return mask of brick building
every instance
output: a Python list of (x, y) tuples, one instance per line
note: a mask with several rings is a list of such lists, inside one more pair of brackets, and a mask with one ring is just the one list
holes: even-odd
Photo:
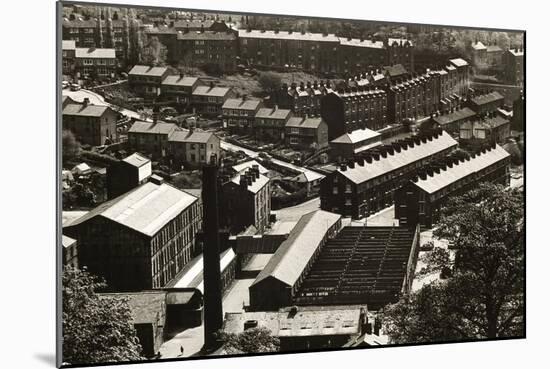
[(147, 153), (154, 159), (162, 158), (167, 156), (169, 151), (169, 138), (174, 132), (181, 129), (176, 124), (157, 121), (150, 122), (140, 121), (135, 121), (127, 134), (128, 136), (128, 145), (131, 150)]
[(74, 40), (62, 40), (62, 71), (64, 75), (73, 75), (74, 71), (75, 64), (75, 60), (76, 44)]
[(195, 77), (184, 76), (181, 72), (179, 75), (169, 75), (164, 78), (161, 83), (161, 93), (164, 100), (174, 101), (184, 112), (190, 107), (191, 101), (191, 96), (194, 89), (201, 84), (200, 80)]
[(478, 94), (473, 96), (469, 99), (468, 104), (473, 111), (480, 115), (482, 115), (493, 112), (500, 108), (504, 105), (504, 97), (497, 91), (487, 93), (483, 94)]
[(170, 155), (175, 164), (179, 165), (186, 164), (190, 164), (194, 166), (199, 166), (207, 163), (213, 155), (220, 157), (221, 148), (220, 147), (220, 140), (218, 136), (211, 132), (200, 131), (193, 129), (188, 130), (178, 130), (173, 132), (168, 138), (169, 150)]
[(392, 65), (401, 64), (406, 67), (410, 71), (414, 71), (414, 60), (413, 45), (412, 41), (406, 39), (398, 38), (388, 38), (386, 44), (388, 55), (388, 60), (387, 65)]
[(235, 94), (230, 87), (217, 87), (212, 83), (208, 86), (197, 86), (193, 91), (191, 95), (191, 103), (196, 112), (205, 116), (214, 117), (222, 116), (222, 107), (226, 100), (235, 96)]
[(328, 145), (328, 126), (322, 118), (318, 117), (308, 117), (307, 115), (304, 117), (293, 117), (289, 119), (285, 125), (285, 141), (287, 145), (293, 148), (305, 150), (315, 149), (315, 150), (323, 148)]
[(441, 129), (432, 134), (417, 136), (394, 143), (389, 147), (377, 150), (371, 150), (373, 154), (365, 154), (359, 158), (346, 164), (342, 163), (339, 169), (326, 176), (321, 182), (320, 198), (321, 202), (321, 209), (360, 219), (376, 212), (392, 204), (394, 191), (413, 177), (418, 169), (432, 161), (443, 157), (458, 147), (458, 142)]
[(480, 142), (497, 143), (504, 144), (510, 136), (510, 120), (504, 117), (497, 112), (493, 112), (486, 116), (477, 117), (477, 119), (464, 122), (460, 125), (460, 140), (468, 141), (472, 140)]
[(481, 42), (476, 40), (476, 41), (472, 43), (470, 47), (470, 51), (473, 63), (476, 67), (481, 67), (486, 66), (487, 62), (487, 47)]
[(248, 134), (252, 133), (252, 128), (254, 124), (255, 116), (259, 109), (263, 107), (263, 101), (250, 99), (245, 96), (241, 98), (231, 98), (226, 100), (222, 107), (222, 113), (223, 119), (226, 124), (228, 129), (231, 134)]
[(177, 33), (177, 59), (179, 63), (189, 67), (198, 67), (207, 65), (216, 67), (218, 72), (225, 73), (232, 73), (236, 70), (237, 48), (238, 46), (237, 37), (233, 31), (229, 30), (221, 32), (213, 31), (208, 31), (203, 28), (199, 31), (191, 31), (186, 29)]
[(275, 142), (284, 141), (285, 128), (286, 124), (292, 115), (291, 111), (287, 109), (281, 109), (276, 106), (273, 108), (260, 108), (255, 116), (253, 129), (253, 133), (257, 139), (267, 141), (273, 141)]
[(486, 50), (487, 59), (487, 63), (489, 66), (493, 66), (500, 67), (502, 64), (503, 54), (504, 54), (502, 49), (495, 43), (496, 44), (487, 46), (487, 52)]
[(387, 117), (388, 105), (387, 98), (387, 93), (383, 90), (376, 87), (353, 87), (352, 89), (335, 91), (328, 93), (321, 101), (321, 115), (328, 125), (330, 141), (348, 132), (362, 128), (367, 128), (373, 130), (377, 130), (386, 126), (388, 122)]
[(377, 41), (361, 38), (357, 39), (349, 37), (347, 38), (339, 38), (340, 43), (338, 52), (339, 58), (339, 71), (345, 75), (353, 74), (352, 75), (361, 73), (368, 69), (379, 66), (387, 65), (388, 59), (387, 49), (382, 41)]
[(107, 167), (107, 195), (110, 200), (125, 193), (147, 182), (152, 174), (152, 167), (151, 162), (148, 158), (143, 156), (138, 153), (135, 153)]
[(179, 273), (190, 259), (201, 251), (195, 237), (201, 226), (202, 214), (199, 210), (199, 199), (164, 183), (150, 181), (114, 199), (107, 201), (71, 223), (63, 229), (63, 233), (77, 240), (79, 245), (79, 265), (87, 267), (90, 272), (104, 278), (110, 291), (133, 291), (163, 287)]
[(259, 168), (255, 166), (238, 173), (222, 185), (222, 199), (223, 203), (221, 211), (221, 222), (230, 229), (232, 233), (239, 233), (252, 224), (260, 233), (266, 231), (269, 225), (269, 217), (271, 210), (271, 196), (269, 178), (259, 173)]
[(313, 83), (309, 82), (291, 83), (290, 87), (287, 83), (283, 83), (281, 89), (274, 91), (270, 94), (270, 105), (272, 106), (276, 105), (280, 108), (291, 110), (295, 116), (316, 115), (320, 115), (321, 103), (322, 98), (328, 93), (333, 92), (330, 86), (330, 82), (320, 82), (314, 81)]
[(77, 48), (75, 49), (74, 70), (77, 74), (77, 76), (83, 77), (104, 78), (114, 77), (117, 70), (118, 64), (116, 57), (114, 48)]
[(352, 159), (358, 155), (368, 150), (381, 144), (381, 134), (375, 131), (373, 131), (367, 128), (363, 128), (345, 134), (331, 141), (330, 142), (330, 154), (333, 161), (338, 162), (345, 160)]
[(133, 92), (144, 97), (155, 98), (161, 94), (161, 90), (162, 82), (169, 73), (168, 68), (164, 67), (156, 67), (144, 65), (135, 65), (128, 74), (128, 88)]
[(450, 197), (459, 195), (475, 187), (482, 182), (491, 182), (509, 185), (509, 177), (510, 155), (501, 147), (495, 144), (485, 149), (471, 157), (459, 159), (448, 159), (432, 166), (395, 192), (395, 218), (399, 219), (400, 225), (409, 225), (413, 226), (417, 224), (425, 228), (431, 228), (436, 224), (440, 216), (441, 209)]
[(82, 104), (67, 104), (62, 111), (62, 125), (64, 130), (69, 130), (74, 134), (76, 139), (82, 144), (86, 144), (94, 146), (100, 146), (105, 144), (107, 140), (114, 141), (118, 141), (118, 134), (116, 128), (116, 122), (119, 114), (109, 107), (101, 105), (91, 105), (86, 97)]
[(503, 58), (505, 70), (505, 78), (509, 83), (514, 85), (523, 87), (524, 85), (525, 68), (524, 65), (524, 48), (515, 48), (509, 50), (505, 52)]
[(438, 114), (440, 113), (434, 113), (431, 118), (431, 124), (433, 128), (441, 128), (451, 135), (454, 136), (458, 136), (462, 124), (472, 119), (477, 115), (474, 111), (467, 107), (463, 107), (455, 110), (453, 109), (448, 113)]

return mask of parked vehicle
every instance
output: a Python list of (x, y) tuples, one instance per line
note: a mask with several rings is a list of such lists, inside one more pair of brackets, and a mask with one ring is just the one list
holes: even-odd
[(72, 91), (76, 91), (80, 90), (80, 85), (76, 83), (72, 83), (70, 86), (70, 90)]

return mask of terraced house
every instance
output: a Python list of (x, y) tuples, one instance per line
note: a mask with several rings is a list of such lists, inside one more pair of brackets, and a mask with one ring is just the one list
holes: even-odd
[(299, 149), (308, 150), (325, 148), (328, 144), (328, 126), (321, 117), (308, 117), (307, 115), (304, 117), (293, 117), (288, 120), (285, 126), (285, 141), (288, 146)]
[(255, 138), (260, 140), (277, 142), (284, 141), (285, 129), (286, 124), (292, 115), (291, 111), (287, 109), (280, 109), (277, 105), (273, 108), (263, 108), (259, 109), (255, 116), (253, 133), (254, 131)]
[(156, 67), (144, 65), (135, 65), (128, 74), (128, 85), (130, 90), (143, 97), (154, 98), (158, 97), (161, 93), (161, 88), (163, 80), (168, 76), (169, 72), (166, 67)]
[(245, 95), (241, 98), (232, 98), (226, 100), (222, 107), (222, 113), (223, 119), (230, 133), (235, 134), (251, 134), (256, 114), (263, 106), (263, 102), (259, 100), (248, 99)]
[(212, 83), (208, 86), (197, 86), (192, 93), (191, 98), (191, 103), (196, 110), (197, 113), (210, 117), (217, 117), (222, 115), (222, 107), (227, 99), (234, 97), (234, 92), (228, 87), (217, 87)]
[(191, 129), (189, 130), (176, 130), (168, 137), (169, 151), (170, 155), (176, 165), (180, 165), (185, 163), (196, 166), (204, 164), (214, 155), (220, 158), (220, 138), (211, 132), (204, 132)]
[(99, 78), (114, 77), (117, 70), (118, 64), (115, 53), (115, 49), (111, 48), (75, 48), (75, 56), (74, 60), (75, 64), (74, 70), (81, 77), (90, 77)]
[(82, 144), (86, 144), (94, 146), (98, 146), (106, 144), (107, 140), (114, 141), (118, 141), (118, 133), (116, 129), (116, 123), (118, 115), (114, 110), (107, 106), (90, 104), (86, 97), (82, 104), (76, 103), (69, 103), (63, 108), (62, 115), (62, 125), (64, 130), (69, 130), (74, 134), (76, 139)]

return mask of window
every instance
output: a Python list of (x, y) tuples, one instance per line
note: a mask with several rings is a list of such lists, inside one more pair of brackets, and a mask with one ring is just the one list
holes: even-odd
[(338, 188), (339, 187), (335, 186), (333, 188), (333, 194), (338, 194)]
[(352, 192), (351, 185), (352, 184), (346, 184), (346, 188), (345, 192), (347, 193), (351, 193)]
[(345, 201), (345, 205), (347, 206), (351, 206), (352, 205), (350, 197), (349, 199), (348, 197)]

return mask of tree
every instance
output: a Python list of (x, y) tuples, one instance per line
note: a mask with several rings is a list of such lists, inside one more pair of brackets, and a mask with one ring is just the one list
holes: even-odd
[(162, 44), (156, 36), (152, 36), (148, 41), (146, 45), (142, 50), (142, 61), (146, 64), (159, 66), (163, 66), (166, 64), (167, 50), (166, 46)]
[(453, 259), (445, 249), (437, 248), (426, 256), (427, 268), (422, 273), (450, 271), (450, 278), (427, 285), (416, 292), (404, 297), (396, 304), (387, 308), (384, 313), (386, 330), (394, 343), (430, 342), (443, 340), (515, 337), (524, 335), (524, 230), (523, 193), (516, 189), (505, 189), (501, 185), (483, 184), (463, 195), (450, 199), (442, 211), (442, 217), (434, 233), (435, 237), (448, 240), (457, 249)]
[(68, 130), (62, 130), (62, 157), (64, 165), (68, 161), (72, 160), (79, 156), (81, 148), (79, 143), (72, 132)]
[(260, 74), (258, 81), (263, 91), (270, 93), (278, 90), (281, 88), (282, 82), (281, 78), (278, 74), (271, 72), (265, 72)]
[(271, 332), (268, 328), (262, 327), (248, 329), (243, 332), (238, 334), (228, 333), (221, 331), (217, 334), (219, 339), (223, 344), (223, 349), (229, 354), (254, 353), (275, 352), (279, 351), (280, 346), (280, 342), (278, 338), (271, 335)]
[(96, 292), (106, 287), (105, 283), (86, 271), (66, 267), (62, 274), (63, 324), (63, 361), (72, 364), (85, 364), (142, 360), (141, 348), (133, 326), (131, 312), (126, 299), (118, 298), (101, 298)]

